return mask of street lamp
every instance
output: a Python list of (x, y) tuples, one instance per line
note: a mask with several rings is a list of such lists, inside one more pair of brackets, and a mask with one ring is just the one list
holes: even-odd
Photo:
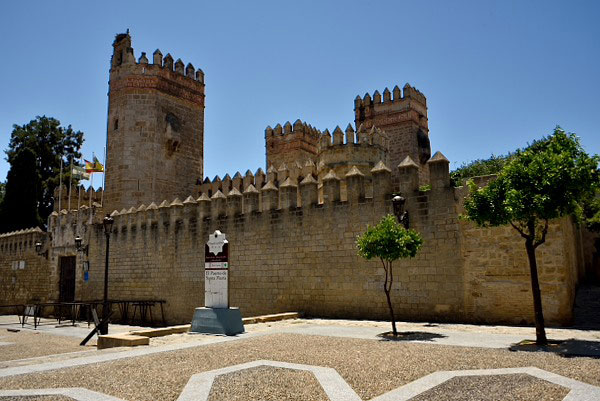
[(78, 252), (82, 251), (82, 238), (80, 236), (76, 236), (74, 240), (76, 248), (76, 249)]
[(35, 250), (38, 255), (38, 256), (42, 256), (46, 258), (47, 260), (48, 256), (48, 250), (44, 251), (43, 252), (44, 246), (44, 245), (41, 241), (37, 241), (36, 243), (35, 241)]
[(392, 202), (394, 213), (399, 223), (403, 225), (407, 230), (409, 226), (409, 218), (408, 211), (405, 211), (404, 208), (406, 199), (399, 195), (397, 195), (392, 198)]
[(114, 221), (114, 219), (107, 214), (103, 221), (104, 232), (106, 237), (106, 255), (105, 264), (104, 285), (103, 308), (103, 320), (105, 323), (100, 330), (100, 334), (104, 335), (108, 334), (108, 318), (109, 314), (108, 291), (108, 282), (109, 260), (109, 247), (110, 235)]

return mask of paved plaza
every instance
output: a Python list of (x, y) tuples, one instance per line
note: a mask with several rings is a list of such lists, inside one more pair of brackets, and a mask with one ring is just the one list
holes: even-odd
[[(422, 323), (399, 323), (400, 340), (390, 340), (382, 334), (390, 330), (390, 323), (383, 322), (300, 319), (246, 325), (246, 333), (233, 337), (193, 334), (187, 333), (151, 338), (149, 346), (97, 350), (92, 344), (81, 348), (78, 344), (88, 331), (86, 322), (58, 327), (47, 320), (36, 330), (28, 326), (21, 328), (15, 316), (0, 316), (0, 400), (255, 400), (445, 400), (600, 400), (600, 330), (548, 329), (548, 337), (561, 343), (534, 352), (532, 347), (514, 345), (535, 335), (534, 328), (525, 327), (485, 326)], [(112, 325), (111, 333), (125, 332), (136, 328)]]

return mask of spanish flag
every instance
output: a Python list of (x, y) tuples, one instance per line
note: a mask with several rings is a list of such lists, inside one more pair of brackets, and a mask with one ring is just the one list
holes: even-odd
[(104, 167), (94, 155), (93, 160), (93, 162), (88, 162), (90, 161), (85, 160), (85, 169), (87, 173), (93, 173), (104, 172)]

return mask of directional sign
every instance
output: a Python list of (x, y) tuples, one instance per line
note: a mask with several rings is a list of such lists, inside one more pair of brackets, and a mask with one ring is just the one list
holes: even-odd
[(212, 308), (229, 308), (228, 291), (228, 270), (229, 266), (228, 253), (228, 243), (226, 235), (217, 230), (210, 236), (209, 240), (205, 246), (205, 306)]

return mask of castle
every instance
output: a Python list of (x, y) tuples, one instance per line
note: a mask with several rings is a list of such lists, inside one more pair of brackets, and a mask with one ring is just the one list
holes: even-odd
[[(459, 219), (467, 189), (450, 185), (449, 162), (440, 151), (431, 156), (426, 97), (409, 84), (354, 98), (355, 121), (344, 129), (320, 130), (300, 120), (265, 128), (267, 162), (263, 169), (208, 179), (203, 176), (203, 158), (205, 82), (202, 70), (155, 50), (151, 64), (144, 52), (136, 60), (129, 33), (116, 35), (110, 68), (106, 179), (104, 195), (91, 189), (84, 193), (83, 206), (56, 210), (49, 219), (47, 232), (35, 229), (0, 235), (0, 304), (56, 300), (89, 300), (102, 298), (105, 240), (101, 220), (108, 212), (116, 220), (111, 234), (109, 298), (119, 299), (163, 298), (168, 322), (188, 322), (195, 308), (204, 304), (204, 242), (216, 228), (227, 234), (230, 242), (230, 300), (245, 316), (286, 311), (301, 311), (312, 316), (377, 319), (389, 316), (382, 290), (383, 272), (376, 261), (364, 261), (356, 255), (356, 237), (392, 211), (391, 194), (402, 193), (412, 228), (422, 234), (425, 244), (416, 258), (398, 262), (392, 296), (399, 319), (495, 323), (532, 323), (533, 315), (527, 258), (521, 239), (510, 227), (480, 228)], [(551, 222), (546, 243), (537, 250), (545, 319), (552, 324), (569, 324), (577, 282), (593, 268), (593, 237), (566, 218)], [(83, 248), (77, 251), (74, 238), (83, 238)], [(36, 241), (44, 244), (39, 252), (34, 249)], [(482, 186), (490, 177), (476, 178)]]

